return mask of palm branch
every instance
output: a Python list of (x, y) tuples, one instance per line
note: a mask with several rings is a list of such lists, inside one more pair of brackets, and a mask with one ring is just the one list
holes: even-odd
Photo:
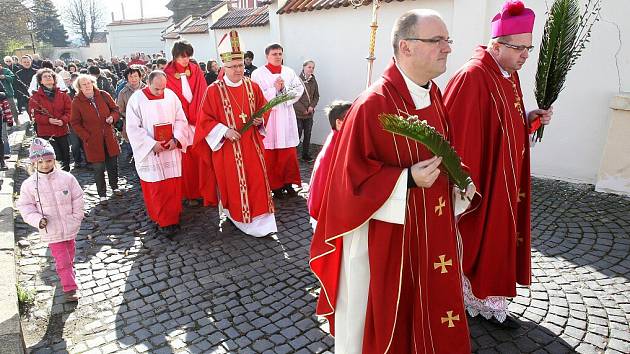
[(261, 118), (266, 113), (276, 106), (291, 100), (295, 98), (296, 96), (290, 93), (286, 93), (277, 96), (272, 99), (266, 103), (263, 107), (256, 111), (239, 131), (241, 135), (247, 131), (252, 125), (255, 118)]
[(461, 159), (455, 150), (445, 138), (433, 127), (428, 124), (425, 120), (421, 121), (415, 116), (404, 117), (394, 114), (387, 114), (383, 113), (378, 117), (384, 130), (392, 133), (410, 138), (422, 144), (436, 156), (442, 157), (442, 165), (445, 167), (449, 177), (460, 190), (465, 191), (467, 186), (472, 182), (470, 175), (461, 168)]
[[(535, 96), (539, 108), (548, 110), (557, 99), (564, 86), (567, 74), (581, 55), (585, 45), (589, 42), (593, 25), (598, 21), (601, 8), (601, 0), (588, 0), (582, 13), (579, 8), (579, 0), (555, 0), (548, 14), (541, 43), (536, 78)], [(535, 135), (536, 140), (541, 141), (544, 130), (544, 125), (540, 125)]]

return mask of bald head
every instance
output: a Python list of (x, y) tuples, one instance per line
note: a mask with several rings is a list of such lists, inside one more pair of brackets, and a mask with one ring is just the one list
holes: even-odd
[(398, 58), (400, 45), (400, 41), (406, 38), (414, 38), (417, 34), (417, 27), (421, 27), (428, 19), (433, 20), (438, 20), (443, 22), (441, 15), (436, 11), (429, 9), (415, 9), (407, 12), (400, 16), (396, 21), (392, 30), (391, 39), (394, 52), (394, 56)]

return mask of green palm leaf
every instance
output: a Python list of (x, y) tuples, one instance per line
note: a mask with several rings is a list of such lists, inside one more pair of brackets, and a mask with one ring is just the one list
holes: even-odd
[(260, 118), (266, 113), (273, 108), (278, 105), (294, 99), (296, 96), (287, 92), (286, 94), (282, 94), (275, 97), (266, 103), (262, 108), (255, 112), (240, 130), (239, 132), (241, 135), (249, 129), (252, 125), (255, 118)]
[(465, 191), (467, 186), (472, 183), (472, 179), (468, 173), (461, 168), (461, 159), (457, 153), (447, 140), (436, 130), (425, 121), (421, 121), (415, 116), (404, 117), (394, 114), (386, 114), (384, 113), (379, 115), (379, 120), (384, 130), (392, 133), (410, 138), (422, 144), (436, 156), (442, 157), (442, 164), (445, 168), (450, 178), (453, 182), (460, 190)]
[[(583, 13), (580, 13), (579, 0), (555, 0), (550, 10), (544, 29), (543, 37), (541, 43), (536, 79), (535, 95), (539, 108), (547, 110), (556, 101), (565, 84), (566, 76), (581, 54), (590, 38), (590, 34), (593, 24), (598, 21), (601, 8), (600, 0), (588, 0)], [(545, 126), (541, 126), (536, 133), (536, 140), (541, 141)]]

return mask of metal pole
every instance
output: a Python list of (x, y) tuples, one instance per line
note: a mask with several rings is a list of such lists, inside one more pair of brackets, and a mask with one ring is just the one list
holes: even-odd
[(36, 49), (35, 47), (33, 34), (31, 31), (30, 35), (32, 46), (33, 54), (36, 54)]

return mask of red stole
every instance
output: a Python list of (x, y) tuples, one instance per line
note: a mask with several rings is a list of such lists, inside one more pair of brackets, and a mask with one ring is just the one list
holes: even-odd
[(448, 83), (444, 97), (453, 129), (453, 144), (470, 171), (480, 197), (475, 198), (471, 207), (460, 219), (458, 224), (463, 243), (463, 269), (471, 284), (474, 295), (479, 298), (490, 296), (516, 296), (515, 283), (526, 285), (531, 284), (530, 189), (530, 155), (527, 126), (518, 74), (514, 73), (510, 78), (503, 77), (497, 63), (481, 45), (475, 51), (473, 57)]
[(164, 95), (163, 93), (160, 95), (153, 95), (153, 94), (150, 89), (149, 86), (148, 86), (143, 89), (142, 90), (142, 91), (149, 100), (153, 100), (164, 99)]
[[(332, 153), (331, 166), (325, 184), (317, 228), (311, 244), (310, 267), (322, 285), (316, 312), (328, 318), (333, 336), (335, 328), (334, 318), (339, 282), (339, 275), (342, 252), (342, 236), (355, 230), (369, 220), (369, 238), (370, 280), (363, 347), (363, 353), (411, 353), (415, 344), (419, 348), (430, 348), (439, 353), (470, 353), (469, 335), (464, 308), (453, 214), (450, 198), (452, 185), (443, 173), (431, 188), (413, 188), (408, 191), (405, 225), (393, 224), (370, 219), (390, 196), (401, 173), (415, 163), (429, 158), (433, 155), (420, 144), (384, 131), (377, 119), (378, 112), (415, 114), (449, 137), (446, 115), (437, 85), (432, 85), (431, 93), (432, 105), (419, 111), (415, 110), (412, 98), (401, 74), (392, 59), (382, 78), (359, 97), (349, 110)], [(434, 266), (444, 262), (451, 264), (442, 266)]]
[(278, 66), (273, 65), (269, 63), (268, 63), (264, 66), (273, 74), (281, 74), (282, 69), (282, 65)]
[(194, 126), (196, 122), (203, 95), (207, 86), (203, 73), (197, 64), (190, 62), (187, 68), (191, 74), (187, 78), (193, 97), (190, 103), (183, 97), (181, 79), (176, 79), (174, 74), (184, 72), (186, 69), (172, 61), (163, 69), (167, 76), (167, 87), (176, 93), (181, 103), (189, 124)]

